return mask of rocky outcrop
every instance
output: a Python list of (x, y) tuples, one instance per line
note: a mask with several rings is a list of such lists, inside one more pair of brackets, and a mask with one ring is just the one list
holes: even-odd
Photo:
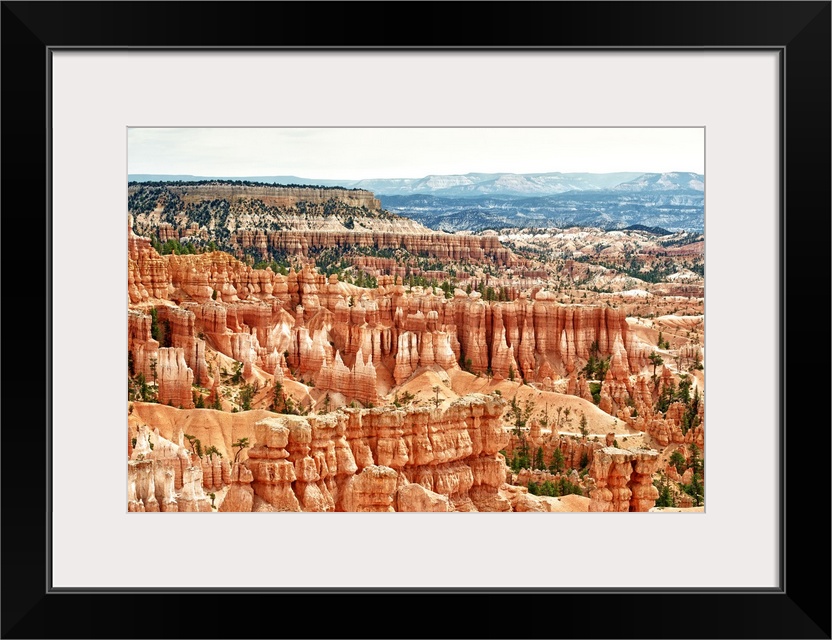
[(243, 300), (268, 298), (280, 292), (281, 287), (274, 284), (278, 277), (270, 269), (254, 270), (227, 253), (217, 251), (208, 253), (193, 255), (164, 255), (170, 282), (168, 298), (177, 302), (192, 301), (201, 304), (215, 299), (222, 302), (231, 303)]
[[(427, 325), (433, 325), (434, 329), (414, 330), (406, 330), (398, 335), (397, 350), (391, 350), (395, 355), (395, 364), (393, 375), (396, 384), (403, 384), (417, 369), (437, 366), (447, 371), (459, 368), (457, 362), (457, 354), (459, 350), (459, 344), (455, 334), (435, 329), (438, 322), (438, 315), (436, 311), (429, 311)], [(418, 311), (413, 317), (409, 316), (406, 326), (412, 326), (423, 321), (425, 317)]]
[(167, 299), (169, 294), (170, 278), (167, 268), (167, 261), (153, 249), (149, 239), (135, 235), (132, 231), (132, 220), (128, 221), (128, 299), (130, 304), (138, 304), (153, 299)]
[(405, 233), (394, 231), (381, 231), (373, 230), (355, 231), (349, 230), (337, 231), (287, 230), (268, 233), (267, 239), (268, 247), (291, 256), (307, 256), (312, 249), (339, 247), (371, 247), (375, 249), (404, 249), (414, 255), (428, 256), (437, 260), (447, 262), (466, 262), (481, 263), (487, 260), (500, 266), (512, 265), (517, 261), (510, 249), (502, 246), (496, 236), (487, 236), (448, 234), (428, 231)]
[(445, 496), (431, 491), (418, 484), (408, 484), (401, 487), (396, 494), (396, 511), (403, 512), (448, 512), (453, 510), (449, 499)]
[(509, 505), (511, 510), (517, 512), (534, 512), (538, 513), (551, 512), (587, 512), (590, 502), (589, 498), (577, 495), (570, 495), (559, 497), (553, 497), (531, 494), (525, 486), (513, 485), (504, 485), (500, 491)]
[(659, 494), (652, 482), (652, 475), (656, 472), (659, 462), (659, 452), (652, 450), (624, 450), (611, 447), (606, 447), (596, 451), (590, 469), (590, 475), (595, 482), (596, 488), (590, 492), (591, 503), (588, 510), (595, 512), (610, 512), (647, 511), (654, 506)]
[(153, 461), (142, 459), (128, 461), (128, 512), (156, 512), (160, 511), (159, 503), (156, 497), (155, 477)]
[(147, 382), (154, 381), (153, 367), (158, 363), (158, 356), (159, 342), (151, 338), (151, 316), (137, 310), (128, 310), (128, 347), (129, 375), (135, 375), (142, 374)]
[(288, 417), (262, 420), (255, 425), (256, 443), (249, 451), (245, 465), (251, 472), (253, 480), (252, 487), (255, 495), (269, 507), (263, 510), (278, 511), (301, 511), (300, 504), (292, 488), (292, 484), (297, 478), (294, 464), (288, 460), (289, 454), (286, 448), (289, 443), (290, 427), (285, 423), (296, 424), (295, 419)]
[(511, 486), (511, 489), (506, 488), (507, 497), (512, 511), (521, 513), (532, 512), (544, 512), (548, 511), (542, 497), (530, 494), (525, 488)]
[[(204, 184), (165, 185), (166, 191), (181, 201), (185, 205), (217, 200), (224, 200), (234, 204), (253, 200), (257, 200), (268, 206), (283, 207), (294, 207), (301, 202), (313, 205), (322, 205), (334, 199), (353, 207), (365, 207), (370, 210), (380, 210), (380, 204), (370, 191), (354, 189), (288, 186), (281, 185), (239, 184), (217, 182)], [(135, 194), (143, 185), (137, 184), (128, 186), (128, 195)]]
[(192, 371), (195, 382), (204, 386), (210, 383), (205, 357), (206, 351), (205, 341), (196, 337), (195, 330), (195, 315), (192, 311), (176, 307), (163, 306), (159, 308), (158, 317), (161, 322), (165, 322), (170, 335), (166, 337), (172, 347), (181, 348), (188, 368)]
[(296, 480), (293, 484), (293, 489), (303, 511), (333, 511), (335, 507), (335, 500), (326, 481), (330, 474), (326, 458), (333, 459), (329, 454), (334, 451), (333, 437), (337, 437), (337, 430), (332, 420), (316, 422), (315, 427), (303, 418), (286, 417), (283, 422), (289, 429), (289, 438), (287, 448), (289, 454), (288, 461), (294, 465)]
[(333, 391), (366, 404), (375, 404), (378, 400), (378, 386), (376, 369), (371, 360), (365, 361), (362, 351), (360, 349), (355, 356), (352, 368), (347, 367), (342, 360), (340, 352), (336, 352), (333, 363), (329, 365), (325, 356), (318, 370), (316, 388), (325, 391)]
[(478, 511), (495, 511), (499, 512), (511, 510), (511, 506), (507, 499), (500, 493), (500, 489), (505, 486), (506, 476), (505, 458), (498, 452), (494, 455), (483, 455), (471, 460), (469, 464), (472, 474), (472, 485), (469, 491), (469, 497)]
[[(615, 416), (625, 407), (646, 409), (653, 400), (645, 382), (632, 381), (635, 375), (649, 371), (650, 347), (631, 332), (622, 311), (612, 308), (560, 304), (550, 292), (540, 289), (509, 302), (485, 302), (476, 291), (469, 295), (458, 289), (453, 298), (417, 287), (411, 289), (382, 278), (377, 289), (361, 289), (307, 269), (284, 276), (265, 270), (254, 270), (224, 253), (160, 256), (134, 236), (131, 289), (157, 295), (159, 312), (170, 322), (172, 346), (184, 349), (185, 362), (201, 385), (208, 385), (204, 352), (208, 346), (244, 364), (247, 379), (255, 366), (266, 373), (288, 372), (323, 389), (333, 390), (366, 404), (375, 402), (373, 389), (386, 393), (392, 385), (402, 384), (419, 369), (435, 367), (448, 371), (462, 366), (474, 373), (552, 383), (557, 379), (568, 379), (576, 394), (591, 400), (588, 386), (577, 375), (597, 346), (597, 357), (611, 360), (602, 389), (602, 408)], [(135, 362), (142, 360), (140, 349), (150, 352), (156, 348), (146, 334), (146, 327), (138, 319), (130, 320)], [(130, 297), (140, 311), (151, 298), (138, 294)]]
[[(246, 509), (250, 504), (242, 493), (248, 494), (247, 485), (251, 482), (252, 495), (251, 510), (288, 511), (362, 511), (421, 510), (438, 511), (511, 510), (508, 501), (498, 493), (506, 479), (504, 458), (497, 452), (506, 445), (507, 437), (500, 424), (503, 401), (496, 397), (472, 394), (454, 402), (445, 410), (344, 409), (334, 413), (304, 417), (281, 415), (260, 420), (255, 425), (255, 443), (244, 462), (233, 468), (228, 496), (221, 505), (223, 510)], [(251, 480), (247, 480), (246, 470), (251, 472)]]
[(412, 221), (383, 211), (379, 201), (368, 191), (353, 189), (275, 186), (269, 185), (191, 184), (187, 185), (167, 185), (154, 194), (146, 184), (128, 186), (128, 198), (143, 190), (145, 196), (164, 203), (164, 212), (148, 212), (139, 208), (133, 209), (129, 227), (141, 233), (153, 232), (161, 242), (196, 237), (203, 241), (213, 240), (242, 255), (253, 251), (265, 259), (273, 251), (291, 256), (309, 256), (310, 250), (334, 247), (370, 247), (381, 250), (402, 248), (415, 255), (426, 255), (442, 261), (481, 262), (487, 259), (499, 265), (511, 264), (516, 261), (512, 252), (501, 244), (496, 234), (472, 235), (438, 233)]
[(398, 475), (394, 469), (383, 466), (370, 465), (366, 467), (359, 473), (351, 478), (344, 489), (344, 494), (343, 506), (346, 511), (357, 512), (391, 512), (395, 511), (394, 505)]
[(181, 492), (178, 499), (179, 512), (212, 512), (211, 501), (204, 493), (202, 485), (202, 469), (198, 466), (193, 466), (183, 470), (183, 484)]
[(147, 426), (141, 425), (135, 436), (135, 446), (131, 446), (130, 458), (128, 462), (128, 511), (161, 511), (166, 512), (189, 511), (211, 511), (210, 501), (203, 491), (203, 471), (199, 460), (182, 446), (160, 436), (158, 428), (152, 433)]
[(194, 382), (194, 374), (185, 361), (185, 353), (183, 348), (158, 348), (158, 361), (156, 365), (156, 372), (158, 383), (158, 401), (163, 404), (184, 408), (193, 408), (194, 404), (192, 392), (192, 386)]
[[(160, 510), (209, 510), (211, 505), (204, 492), (229, 487), (219, 506), (222, 511), (300, 511), (411, 510), (450, 511), (571, 510), (567, 503), (542, 500), (545, 496), (519, 497), (507, 481), (521, 485), (567, 482), (589, 495), (583, 508), (595, 511), (642, 511), (650, 509), (658, 496), (651, 480), (659, 465), (659, 452), (648, 450), (627, 451), (567, 436), (553, 436), (536, 426), (526, 437), (545, 449), (547, 465), (556, 449), (561, 452), (566, 467), (559, 473), (523, 470), (512, 479), (501, 451), (509, 447), (510, 432), (501, 425), (504, 400), (494, 395), (471, 394), (451, 403), (447, 408), (375, 409), (343, 409), (327, 414), (296, 416), (260, 413), (253, 427), (242, 427), (244, 416), (227, 424), (238, 435), (222, 437), (203, 435), (203, 440), (221, 442), (222, 454), (230, 456), (229, 443), (241, 434), (252, 434), (253, 447), (245, 449), (243, 460), (230, 469), (223, 459), (197, 458), (184, 446), (180, 430), (178, 445), (141, 426), (134, 446), (127, 447), (132, 462), (151, 461), (152, 489), (137, 463), (130, 472), (129, 509), (146, 511), (152, 494)], [(589, 461), (589, 477), (578, 477), (577, 467)], [(165, 415), (176, 410), (150, 405)]]
[(203, 456), (200, 461), (200, 465), (203, 473), (203, 487), (207, 490), (219, 490), (230, 483), (231, 473), (230, 463), (218, 455), (214, 454)]
[(685, 433), (684, 440), (686, 444), (694, 444), (702, 451), (704, 451), (704, 426), (701, 424)]
[(253, 475), (249, 468), (237, 463), (233, 466), (230, 477), (231, 483), (225, 497), (217, 510), (223, 512), (248, 512), (252, 511), (254, 499), (254, 491), (251, 486)]
[(655, 506), (655, 501), (659, 497), (658, 490), (653, 483), (653, 475), (658, 469), (658, 456), (656, 451), (637, 450), (633, 452), (635, 457), (632, 463), (633, 470), (628, 485), (632, 493), (630, 500), (630, 511), (637, 512), (646, 512)]

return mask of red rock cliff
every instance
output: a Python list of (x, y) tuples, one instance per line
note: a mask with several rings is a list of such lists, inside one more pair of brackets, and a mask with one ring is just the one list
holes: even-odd
[(279, 415), (259, 421), (255, 426), (255, 442), (243, 464), (251, 473), (254, 500), (250, 503), (246, 497), (246, 474), (240, 470), (233, 482), (234, 498), (220, 510), (310, 511), (392, 511), (397, 509), (445, 511), (509, 510), (510, 506), (498, 492), (505, 479), (504, 459), (498, 452), (509, 440), (499, 421), (504, 402), (495, 396), (474, 394), (457, 400), (445, 410), (348, 409), (325, 415), (300, 417)]
[[(184, 311), (166, 311), (174, 336), (173, 345), (183, 349), (187, 365), (201, 384), (206, 384), (203, 339), (207, 345), (245, 364), (247, 376), (253, 365), (271, 374), (286, 366), (302, 378), (366, 403), (375, 401), (375, 393), (385, 393), (394, 385), (402, 384), (419, 368), (434, 367), (449, 370), (462, 366), (475, 373), (491, 373), (498, 379), (515, 375), (530, 382), (575, 377), (589, 357), (592, 344), (597, 345), (600, 357), (610, 357), (610, 367), (603, 389), (603, 408), (614, 415), (638, 393), (629, 376), (648, 370), (650, 348), (630, 331), (623, 312), (615, 308), (559, 304), (546, 290), (509, 302), (484, 302), (477, 293), (467, 295), (460, 291), (451, 300), (427, 290), (383, 282), (377, 289), (361, 289), (307, 269), (282, 276), (267, 270), (254, 270), (220, 251), (201, 255), (160, 256), (134, 236), (135, 250), (129, 258), (134, 307), (141, 309), (151, 302), (173, 301)], [(140, 336), (145, 335), (145, 350), (154, 350), (139, 320), (131, 320), (132, 349), (139, 362)], [(574, 393), (590, 398), (588, 390), (573, 383)]]

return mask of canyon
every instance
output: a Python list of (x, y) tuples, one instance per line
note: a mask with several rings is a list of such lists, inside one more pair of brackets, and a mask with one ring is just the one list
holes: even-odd
[(503, 229), (477, 234), (441, 234), (386, 212), (370, 191), (288, 186), (152, 183), (128, 188), (128, 511), (506, 511), (649, 511), (671, 506), (701, 511), (704, 497), (704, 338), (702, 241), (685, 234), (657, 239), (654, 233), (570, 229), (532, 234)]

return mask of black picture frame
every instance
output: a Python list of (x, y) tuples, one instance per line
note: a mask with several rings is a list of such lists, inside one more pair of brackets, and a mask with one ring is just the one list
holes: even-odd
[[(2, 638), (197, 637), (243, 637), (296, 634), (295, 617), (308, 627), (308, 637), (439, 637), (446, 635), (482, 637), (679, 638), (830, 638), (829, 405), (800, 379), (808, 371), (823, 386), (829, 333), (813, 317), (828, 322), (830, 202), (830, 1), (818, 2), (486, 2), (459, 6), (467, 21), (455, 18), (450, 3), (80, 2), (2, 2), (2, 198), (4, 297), (2, 440), (2, 634)], [(53, 455), (48, 437), (52, 414), (51, 386), (64, 383), (49, 376), (51, 322), (50, 259), (54, 238), (50, 237), (49, 124), (50, 52), (62, 48), (101, 50), (133, 47), (194, 49), (269, 47), (292, 48), (462, 48), (471, 50), (544, 48), (669, 49), (765, 49), (779, 51), (781, 63), (781, 280), (780, 409), (781, 459), (781, 583), (779, 589), (647, 591), (446, 590), (266, 592), (94, 592), (58, 593), (49, 588), (47, 541), (50, 519), (48, 483)], [(668, 558), (683, 567), (700, 553), (692, 539), (680, 544), (691, 556)], [(797, 295), (809, 278), (822, 303)], [(442, 628), (448, 611), (460, 628)], [(401, 621), (395, 628), (383, 621), (391, 616)], [(752, 469), (748, 486), (737, 490), (754, 491)], [(788, 395), (786, 381), (797, 381)]]

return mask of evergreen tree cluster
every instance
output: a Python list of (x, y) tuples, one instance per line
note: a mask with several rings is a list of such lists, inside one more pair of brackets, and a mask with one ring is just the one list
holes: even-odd
[(672, 381), (664, 386), (654, 406), (654, 410), (665, 415), (672, 403), (683, 403), (685, 407), (681, 422), (681, 427), (683, 434), (702, 423), (698, 413), (701, 401), (701, 397), (697, 388), (692, 395), (690, 391), (692, 380), (684, 373), (680, 378), (678, 388)]
[(306, 411), (295, 403), (291, 396), (287, 396), (283, 390), (283, 385), (276, 381), (272, 393), (272, 402), (268, 410), (277, 413), (295, 415), (305, 415)]
[(538, 483), (530, 481), (528, 485), (529, 494), (553, 497), (557, 497), (569, 495), (584, 495), (580, 486), (571, 482), (565, 477), (561, 476), (559, 479), (553, 482), (548, 480), (538, 484)]
[[(581, 371), (586, 376), (587, 380), (598, 380), (603, 381), (609, 369), (610, 363), (610, 356), (601, 358), (599, 346), (597, 341), (592, 341), (590, 348), (590, 354), (587, 363)], [(598, 390), (600, 394), (600, 385)]]
[(693, 500), (694, 506), (702, 506), (704, 499), (704, 481), (703, 472), (704, 470), (700, 452), (698, 448), (695, 444), (690, 444), (690, 450), (691, 454), (689, 466), (692, 470), (692, 478), (689, 484), (679, 484), (681, 490), (690, 495)]

